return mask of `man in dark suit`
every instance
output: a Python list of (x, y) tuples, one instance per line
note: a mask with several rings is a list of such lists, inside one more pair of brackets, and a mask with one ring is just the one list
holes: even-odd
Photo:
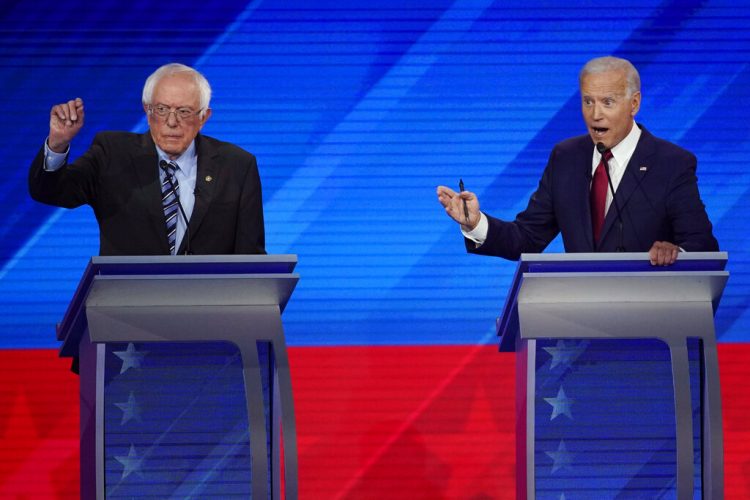
[[(51, 108), (49, 137), (29, 168), (29, 188), (32, 198), (43, 203), (69, 208), (87, 204), (92, 206), (100, 228), (100, 255), (216, 254), (265, 254), (265, 242), (261, 187), (255, 156), (236, 146), (199, 134), (201, 129), (211, 115), (210, 103), (211, 89), (204, 76), (192, 68), (179, 64), (169, 64), (158, 68), (145, 82), (142, 101), (149, 123), (148, 133), (102, 132), (97, 134), (90, 148), (77, 160), (67, 164), (68, 146), (84, 124), (84, 106), (80, 97)], [(175, 198), (179, 198), (181, 207), (177, 206)]]
[(637, 71), (628, 60), (611, 57), (590, 60), (582, 69), (579, 80), (583, 116), (589, 134), (572, 138), (555, 145), (537, 189), (530, 199), (527, 208), (516, 216), (515, 221), (504, 221), (482, 213), (476, 195), (467, 191), (458, 193), (444, 186), (437, 188), (438, 199), (450, 217), (460, 224), (469, 252), (517, 260), (521, 253), (541, 252), (561, 232), (566, 252), (649, 252), (652, 265), (672, 264), (680, 251), (715, 251), (719, 248), (698, 191), (696, 174), (697, 160), (693, 154), (673, 144), (654, 136), (633, 120), (641, 103), (640, 80)]

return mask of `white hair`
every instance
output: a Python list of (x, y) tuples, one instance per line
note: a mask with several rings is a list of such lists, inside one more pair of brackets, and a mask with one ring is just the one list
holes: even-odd
[(163, 77), (168, 76), (185, 73), (192, 77), (199, 91), (199, 103), (201, 111), (200, 116), (203, 117), (209, 107), (211, 96), (211, 88), (209, 83), (203, 74), (192, 68), (183, 64), (177, 63), (169, 63), (160, 67), (147, 78), (143, 88), (142, 97), (142, 103), (145, 105), (151, 105), (154, 90), (157, 84)]
[(640, 92), (640, 77), (638, 72), (631, 62), (625, 59), (610, 56), (606, 56), (592, 59), (585, 64), (580, 73), (579, 78), (579, 86), (585, 76), (589, 74), (595, 74), (613, 71), (621, 71), (625, 72), (627, 83), (627, 98), (632, 97), (635, 93)]

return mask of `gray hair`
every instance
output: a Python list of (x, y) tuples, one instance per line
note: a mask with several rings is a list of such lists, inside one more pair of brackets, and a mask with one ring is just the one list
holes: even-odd
[(169, 63), (160, 67), (147, 78), (143, 88), (142, 97), (142, 104), (147, 105), (152, 104), (152, 99), (154, 90), (158, 82), (164, 77), (184, 73), (192, 77), (199, 91), (199, 101), (201, 110), (200, 117), (204, 116), (209, 106), (211, 97), (211, 88), (209, 83), (203, 74), (192, 68), (183, 64), (177, 63)]
[(579, 78), (579, 87), (585, 75), (603, 73), (613, 71), (621, 71), (625, 72), (627, 83), (627, 98), (632, 97), (635, 93), (640, 92), (640, 77), (638, 72), (631, 62), (625, 59), (610, 56), (606, 56), (592, 59), (585, 64), (580, 73)]

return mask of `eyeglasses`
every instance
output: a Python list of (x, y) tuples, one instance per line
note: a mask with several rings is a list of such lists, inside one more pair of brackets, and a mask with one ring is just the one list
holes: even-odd
[(174, 109), (162, 104), (155, 105), (148, 105), (149, 112), (156, 115), (161, 118), (168, 120), (170, 114), (174, 113), (176, 118), (180, 120), (191, 120), (202, 112), (203, 108), (196, 111), (187, 107), (182, 107)]

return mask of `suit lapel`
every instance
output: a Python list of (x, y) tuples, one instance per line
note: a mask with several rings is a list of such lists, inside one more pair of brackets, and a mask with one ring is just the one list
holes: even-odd
[[(190, 230), (191, 236), (196, 234), (207, 212), (213, 198), (217, 181), (219, 171), (219, 167), (216, 161), (218, 154), (215, 148), (205, 140), (199, 134), (196, 138), (197, 167), (194, 208), (190, 217)], [(180, 248), (180, 252), (184, 251), (186, 242), (184, 237)]]
[(645, 128), (641, 126), (641, 135), (635, 150), (629, 161), (619, 185), (615, 193), (615, 198), (606, 215), (600, 243), (604, 240), (607, 234), (614, 225), (617, 220), (617, 209), (613, 202), (616, 201), (619, 207), (620, 211), (624, 213), (627, 205), (632, 195), (648, 173), (649, 169), (654, 166), (649, 163), (651, 157), (654, 153), (654, 146), (653, 137)]
[(158, 157), (154, 143), (148, 131), (141, 136), (140, 147), (134, 154), (133, 163), (136, 173), (137, 180), (140, 187), (152, 228), (160, 242), (161, 249), (165, 254), (169, 254), (169, 244), (167, 239), (166, 228), (158, 169)]

